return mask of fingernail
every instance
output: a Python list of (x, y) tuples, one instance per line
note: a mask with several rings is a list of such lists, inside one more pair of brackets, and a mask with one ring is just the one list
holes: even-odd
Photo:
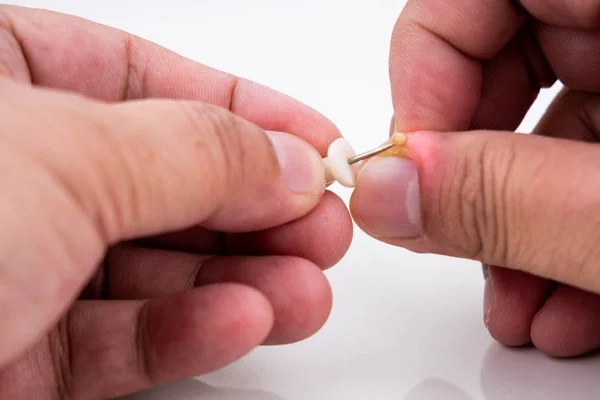
[(484, 320), (484, 325), (489, 329), (489, 323), (491, 311), (493, 296), (493, 282), (489, 272), (489, 267), (486, 265), (483, 266), (485, 283), (484, 290), (483, 306)]
[(323, 191), (325, 183), (323, 162), (317, 150), (308, 143), (300, 138), (291, 134), (279, 132), (267, 131), (266, 133), (273, 145), (282, 173), (285, 182), (291, 191), (298, 194), (314, 194)]
[(407, 238), (421, 236), (421, 216), (419, 178), (416, 164), (409, 159), (387, 156), (389, 157), (376, 157), (368, 161), (360, 170), (353, 200), (355, 207), (359, 212), (359, 219), (364, 228), (373, 236), (385, 238)]

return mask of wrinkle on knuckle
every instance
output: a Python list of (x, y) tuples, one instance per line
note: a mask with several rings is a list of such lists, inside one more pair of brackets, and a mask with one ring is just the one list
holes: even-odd
[(465, 157), (459, 157), (452, 171), (452, 176), (441, 195), (448, 203), (445, 208), (440, 204), (444, 219), (455, 225), (449, 230), (450, 238), (458, 253), (470, 259), (498, 263), (502, 264), (509, 256), (508, 231), (511, 217), (508, 203), (512, 166), (514, 162), (514, 148), (502, 145), (495, 140), (486, 139), (484, 143), (475, 141), (464, 148)]
[(440, 182), (440, 186), (437, 190), (437, 201), (435, 207), (435, 213), (440, 217), (430, 216), (425, 216), (424, 221), (426, 231), (430, 231), (435, 228), (436, 220), (442, 221), (442, 240), (449, 242), (451, 252), (455, 252), (462, 254), (467, 246), (463, 243), (465, 238), (468, 237), (468, 224), (467, 219), (469, 215), (464, 213), (465, 207), (462, 203), (469, 200), (465, 195), (470, 184), (468, 176), (468, 163), (463, 158), (459, 157), (454, 164), (448, 168), (448, 172)]
[[(474, 162), (469, 152), (464, 151), (465, 156), (460, 156), (447, 159), (449, 161), (444, 167), (445, 171), (439, 181), (438, 187), (434, 190), (436, 199), (434, 215), (425, 215), (425, 230), (432, 237), (436, 236), (441, 245), (445, 248), (444, 253), (477, 260), (481, 245), (474, 221), (480, 190), (478, 174), (480, 169), (473, 167)], [(460, 143), (460, 148), (467, 149), (468, 143)]]
[(60, 320), (56, 328), (48, 334), (47, 339), (48, 350), (50, 355), (50, 361), (52, 365), (55, 380), (54, 385), (56, 398), (62, 400), (67, 400), (71, 398), (73, 389), (72, 385), (74, 374), (73, 368), (71, 336), (71, 313), (69, 312)]
[[(198, 176), (202, 178), (201, 190), (219, 195), (219, 187), (212, 182), (218, 171), (212, 172), (211, 166), (214, 162), (205, 140), (207, 125), (204, 120), (204, 106), (193, 106), (186, 102), (174, 102), (165, 108), (162, 104), (153, 111), (173, 121), (161, 128), (151, 125), (156, 118), (146, 122), (138, 122), (135, 118), (135, 114), (127, 111), (119, 118), (114, 119), (105, 127), (98, 128), (100, 151), (104, 154), (98, 158), (105, 161), (104, 170), (106, 171), (102, 185), (107, 205), (101, 214), (105, 216), (101, 226), (105, 231), (129, 234), (159, 213), (169, 214), (174, 211), (170, 188), (176, 185), (184, 185), (197, 184)], [(170, 127), (171, 143), (165, 145), (162, 129)], [(123, 132), (122, 125), (131, 125), (132, 135)], [(148, 130), (148, 140), (142, 144), (138, 143), (139, 139), (145, 135)]]
[(471, 259), (479, 259), (482, 251), (483, 244), (478, 222), (481, 217), (481, 209), (483, 194), (481, 170), (477, 167), (481, 161), (476, 159), (474, 167), (473, 160), (468, 157), (460, 161), (456, 169), (457, 173), (452, 184), (455, 188), (455, 195), (458, 202), (457, 207), (458, 213), (457, 226), (460, 231), (461, 243), (457, 243), (461, 252)]
[(150, 319), (148, 318), (150, 303), (146, 301), (139, 310), (135, 325), (136, 329), (135, 334), (135, 342), (137, 346), (136, 351), (136, 356), (137, 374), (143, 383), (152, 386), (157, 382), (156, 373), (154, 369), (154, 364), (152, 356), (153, 352), (153, 346), (151, 340), (150, 329)]
[(481, 194), (480, 203), (477, 208), (477, 229), (479, 240), (481, 244), (481, 258), (492, 261), (505, 266), (510, 257), (511, 247), (514, 240), (509, 241), (509, 235), (517, 235), (516, 231), (509, 232), (512, 221), (511, 209), (520, 205), (510, 203), (515, 201), (511, 188), (514, 172), (515, 155), (516, 149), (512, 141), (504, 140), (498, 137), (498, 140), (491, 139), (486, 141), (481, 151), (479, 169)]
[(179, 109), (184, 117), (192, 139), (195, 144), (194, 148), (199, 152), (198, 156), (203, 170), (210, 173), (203, 174), (203, 179), (207, 180), (206, 185), (211, 191), (211, 195), (220, 198), (224, 198), (232, 193), (244, 180), (246, 171), (244, 167), (246, 163), (247, 151), (243, 138), (240, 125), (235, 116), (223, 109), (207, 104), (193, 105), (187, 102), (181, 102)]
[(124, 38), (123, 49), (124, 53), (123, 57), (125, 66), (125, 72), (122, 95), (122, 100), (128, 100), (144, 98), (145, 96), (145, 85), (147, 70), (147, 64), (144, 58), (145, 56), (143, 52), (138, 51), (138, 47), (139, 39), (132, 34), (126, 33)]

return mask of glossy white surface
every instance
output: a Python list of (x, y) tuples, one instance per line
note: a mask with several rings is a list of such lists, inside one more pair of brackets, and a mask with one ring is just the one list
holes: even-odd
[(348, 163), (348, 159), (355, 156), (356, 153), (350, 144), (346, 139), (340, 138), (331, 143), (328, 149), (327, 157), (324, 161), (326, 166), (326, 177), (331, 173), (337, 183), (347, 188), (354, 188), (359, 165), (358, 163), (351, 165)]
[[(507, 350), (493, 343), (482, 324), (482, 273), (477, 263), (426, 255), (417, 255), (381, 244), (356, 231), (354, 243), (346, 258), (328, 273), (334, 292), (334, 308), (329, 322), (321, 332), (305, 342), (284, 347), (261, 348), (230, 367), (195, 380), (189, 380), (130, 397), (134, 399), (270, 400), (389, 399), (417, 400), (524, 399), (597, 399), (600, 392), (600, 358), (591, 358), (569, 361), (552, 360), (533, 350)], [(172, 0), (168, 1), (148, 0), (33, 0), (14, 3), (48, 8), (76, 14), (129, 31), (159, 43), (197, 61), (264, 83), (304, 101), (331, 118), (359, 153), (385, 141), (392, 111), (388, 84), (387, 59), (390, 34), (396, 18), (404, 4), (401, 0), (367, 0), (353, 2), (346, 0)], [(523, 130), (530, 130), (554, 92), (555, 88), (543, 95), (523, 125)], [(349, 191), (336, 186), (335, 190), (347, 199)]]

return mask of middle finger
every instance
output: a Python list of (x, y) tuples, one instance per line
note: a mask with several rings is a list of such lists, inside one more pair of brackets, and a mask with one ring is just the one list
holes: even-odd
[(274, 325), (264, 344), (279, 344), (295, 342), (311, 336), (324, 324), (330, 312), (332, 301), (331, 289), (325, 276), (317, 266), (302, 258), (287, 256), (255, 257), (249, 256), (221, 256), (201, 255), (171, 251), (149, 249), (132, 246), (119, 246), (112, 250), (107, 259), (104, 287), (108, 298), (123, 300), (158, 298), (195, 287), (217, 283), (239, 283), (256, 288), (265, 295), (273, 308), (275, 318)]
[(231, 234), (210, 231), (200, 227), (150, 238), (139, 243), (148, 247), (203, 254), (238, 255), (280, 255), (301, 257), (311, 261), (323, 269), (327, 269), (337, 263), (347, 251), (351, 243), (353, 226), (346, 206), (340, 198), (331, 192), (326, 192), (317, 206), (306, 216), (300, 219), (281, 226), (258, 232)]

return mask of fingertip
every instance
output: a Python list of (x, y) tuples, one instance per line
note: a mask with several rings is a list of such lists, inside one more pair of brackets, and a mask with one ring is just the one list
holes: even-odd
[(494, 311), (489, 314), (487, 321), (486, 326), (491, 337), (499, 343), (508, 347), (520, 347), (525, 346), (531, 343), (529, 332), (529, 325), (522, 324), (521, 321), (514, 321), (510, 316), (502, 314), (496, 311)]
[(331, 243), (325, 252), (320, 253), (322, 257), (314, 262), (325, 270), (332, 267), (340, 261), (348, 251), (351, 245), (353, 238), (353, 232), (354, 228), (352, 219), (348, 209), (343, 200), (332, 192), (327, 192), (323, 199), (324, 200), (322, 204), (323, 210), (329, 209), (328, 215), (330, 219), (327, 225), (336, 227), (336, 229), (330, 237)]
[(250, 286), (234, 283), (219, 283), (205, 286), (158, 300), (154, 300), (155, 304), (150, 305), (147, 316), (147, 332), (154, 351), (152, 358), (154, 367), (167, 380), (177, 379), (207, 373), (222, 367), (242, 357), (265, 340), (274, 325), (274, 312), (268, 299), (258, 290)]
[(421, 233), (421, 219), (419, 177), (416, 164), (411, 160), (405, 158), (384, 156), (386, 157), (376, 157), (368, 161), (359, 173), (356, 187), (351, 198), (351, 212), (363, 230), (372, 236), (378, 238), (418, 238)]
[(518, 347), (527, 345), (532, 342), (532, 321), (552, 291), (554, 286), (552, 282), (523, 272), (495, 266), (490, 266), (488, 270), (488, 276), (486, 280), (487, 298), (487, 321), (486, 326), (491, 336), (501, 344), (511, 347)]
[(273, 326), (262, 343), (270, 345), (293, 343), (304, 339), (312, 335), (320, 329), (327, 319), (331, 309), (332, 299), (331, 289), (327, 279), (320, 268), (308, 260), (291, 256), (278, 256), (250, 257), (220, 257), (205, 266), (196, 284), (204, 284), (208, 282), (236, 282), (253, 287), (265, 296), (273, 310), (274, 320)]
[[(303, 252), (295, 255), (310, 260), (324, 270), (331, 268), (341, 260), (350, 248), (353, 237), (353, 222), (347, 207), (343, 200), (332, 192), (326, 191), (319, 204), (306, 219), (305, 224), (313, 223), (318, 226), (311, 227), (293, 226), (289, 229), (294, 229), (299, 233), (306, 228), (310, 228), (311, 235), (304, 235), (304, 239), (309, 243), (302, 248)], [(314, 251), (318, 246), (321, 247), (319, 251)]]
[(600, 297), (596, 294), (561, 284), (554, 292), (536, 315), (531, 326), (531, 335), (534, 345), (540, 350), (553, 357), (573, 357), (583, 355), (598, 348), (600, 344), (600, 338), (598, 334), (600, 330)]
[[(249, 327), (245, 334), (248, 334), (247, 343), (253, 347), (255, 343), (260, 343), (269, 333), (274, 326), (275, 316), (273, 308), (267, 296), (259, 290), (248, 285), (231, 283), (227, 283), (225, 287), (217, 288), (222, 291), (220, 301), (226, 302), (224, 298), (226, 296), (229, 303), (229, 317), (231, 320), (230, 331), (233, 335), (238, 332), (238, 328)], [(242, 303), (245, 307), (239, 307)], [(227, 289), (227, 294), (224, 293)]]
[(512, 347), (519, 347), (531, 343), (530, 334), (529, 334), (532, 315), (528, 310), (528, 305), (523, 309), (520, 304), (515, 304), (513, 297), (514, 296), (513, 289), (508, 287), (502, 282), (500, 277), (498, 282), (493, 281), (496, 270), (496, 266), (488, 269), (488, 275), (485, 282), (484, 309), (484, 322), (486, 327), (492, 338), (505, 346)]
[(264, 288), (265, 290), (283, 292), (285, 296), (273, 294), (270, 296), (276, 319), (275, 326), (263, 344), (268, 345), (276, 345), (294, 343), (309, 338), (321, 329), (329, 317), (332, 305), (332, 291), (327, 279), (319, 267), (307, 260), (296, 257), (291, 263), (289, 257), (286, 264), (287, 271), (284, 276), (279, 276), (279, 288)]
[(227, 236), (227, 247), (237, 254), (294, 256), (307, 259), (311, 261), (323, 269), (327, 269), (338, 263), (347, 252), (351, 244), (353, 236), (353, 223), (346, 205), (342, 199), (330, 191), (326, 191), (318, 204), (308, 215), (286, 224), (258, 232), (236, 234)]
[[(238, 115), (253, 122), (264, 129), (274, 131), (287, 132), (305, 140), (317, 149), (322, 158), (326, 156), (329, 144), (342, 135), (335, 124), (321, 113), (304, 103), (289, 96), (261, 84), (241, 78), (237, 85), (236, 94), (233, 98), (231, 110)], [(260, 107), (255, 106), (260, 103)]]
[(69, 335), (69, 346), (72, 356), (69, 362), (73, 367), (67, 385), (72, 398), (115, 398), (156, 385), (213, 372), (237, 360), (262, 343), (271, 331), (274, 321), (273, 310), (267, 298), (259, 290), (241, 284), (221, 283), (184, 291), (150, 300), (116, 301), (79, 301), (70, 312), (68, 325), (65, 332)]
[[(267, 296), (259, 290), (251, 286), (239, 283), (223, 283), (214, 285), (208, 285), (203, 288), (205, 292), (199, 298), (201, 302), (208, 301), (214, 305), (220, 304), (214, 313), (221, 313), (224, 317), (221, 327), (223, 337), (234, 337), (243, 332), (242, 340), (239, 348), (245, 353), (244, 348), (251, 349), (263, 341), (268, 336), (274, 325), (275, 315), (273, 308)], [(206, 318), (206, 313), (197, 313), (196, 318)]]

